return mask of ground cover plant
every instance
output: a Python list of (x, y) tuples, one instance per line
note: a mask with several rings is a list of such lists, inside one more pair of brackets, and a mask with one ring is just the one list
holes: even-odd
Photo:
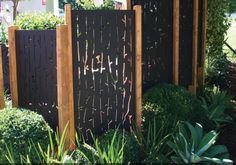
[(49, 142), (48, 135), (48, 131), (50, 131), (50, 128), (41, 115), (39, 115), (34, 112), (27, 110), (15, 109), (7, 108), (1, 111), (0, 112), (0, 162), (2, 163), (7, 162), (7, 160), (5, 156), (7, 148), (13, 152), (12, 157), (17, 161), (21, 160), (20, 159), (20, 155), (24, 155), (25, 154), (29, 152), (32, 155), (32, 161), (36, 161), (35, 153), (32, 149), (28, 147), (28, 142), (33, 141), (36, 143), (38, 142), (42, 144), (43, 149), (47, 146), (47, 142)]
[[(185, 163), (186, 164), (204, 163), (225, 164), (225, 163), (229, 164), (233, 164), (233, 162), (232, 161), (228, 159), (229, 155), (226, 147), (221, 145), (214, 145), (218, 136), (218, 135), (215, 131), (211, 131), (208, 133), (204, 133), (203, 129), (201, 125), (197, 123), (194, 126), (187, 122), (188, 123), (184, 124), (181, 123), (178, 125), (179, 129), (177, 133), (173, 135), (173, 137), (172, 141), (169, 141), (168, 144), (173, 150), (175, 154), (174, 156), (171, 156), (171, 158), (174, 163), (181, 164)], [(185, 128), (187, 125), (187, 129)]]
[[(215, 126), (213, 130), (205, 129), (199, 124), (195, 124), (194, 118), (186, 118), (191, 113), (195, 113), (192, 104), (197, 110), (205, 105), (198, 98), (204, 99), (208, 107), (216, 107), (224, 105), (224, 107), (231, 107), (229, 102), (230, 98), (225, 92), (221, 92), (215, 93), (210, 91), (197, 97), (193, 96), (184, 88), (172, 85), (164, 84), (155, 87), (151, 90), (144, 94), (143, 111), (143, 120), (142, 133), (138, 139), (135, 132), (131, 133), (120, 130), (110, 130), (99, 137), (93, 137), (94, 143), (88, 144), (77, 137), (81, 137), (76, 134), (76, 144), (69, 148), (65, 148), (65, 137), (67, 133), (67, 126), (61, 136), (56, 132), (49, 132), (45, 129), (43, 133), (48, 140), (40, 141), (28, 139), (23, 142), (27, 145), (25, 150), (20, 152), (16, 151), (12, 145), (4, 145), (0, 147), (4, 151), (2, 155), (8, 163), (41, 163), (45, 164), (60, 163), (85, 164), (135, 163), (143, 163), (147, 164), (156, 163), (160, 164), (165, 163), (179, 163), (183, 164), (205, 162), (211, 162), (221, 164), (225, 163), (232, 164), (232, 161), (228, 159), (229, 154), (225, 146), (214, 145), (218, 138), (219, 132)], [(13, 111), (4, 110), (2, 112), (11, 114)], [(205, 126), (213, 121), (206, 120)], [(206, 113), (202, 113), (201, 116), (209, 117)], [(188, 121), (187, 125), (182, 123)], [(6, 119), (0, 117), (2, 121)], [(2, 144), (7, 144), (5, 140)], [(13, 122), (13, 125), (18, 123)], [(41, 130), (38, 127), (37, 131)], [(182, 112), (182, 108), (185, 108)]]

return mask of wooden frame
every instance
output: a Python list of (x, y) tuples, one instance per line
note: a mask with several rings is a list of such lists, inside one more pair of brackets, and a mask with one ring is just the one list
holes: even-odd
[(198, 85), (201, 87), (203, 87), (205, 83), (204, 81), (205, 79), (205, 74), (204, 76), (205, 70), (205, 66), (206, 50), (206, 36), (207, 20), (207, 0), (203, 0), (202, 13), (202, 42), (201, 53), (202, 57), (201, 55), (201, 67), (198, 68)]
[(4, 94), (4, 84), (3, 69), (2, 54), (2, 47), (0, 44), (0, 109), (3, 109), (5, 107)]
[(68, 123), (68, 128), (69, 134), (66, 142), (68, 146), (70, 144), (73, 145), (75, 144), (75, 138), (74, 109), (73, 76), (73, 72), (72, 51), (72, 38), (71, 11), (71, 7), (69, 4), (65, 5), (65, 11), (66, 15), (65, 17), (66, 21), (66, 25), (58, 25), (56, 30), (57, 32), (57, 68), (58, 90), (58, 112), (59, 126), (60, 134), (63, 134), (62, 133)]
[(132, 9), (132, 5), (131, 0), (126, 0), (126, 7), (125, 5), (126, 9), (125, 7), (126, 10), (131, 10)]
[(71, 142), (74, 143), (75, 141), (75, 130), (74, 113), (74, 99), (73, 76), (73, 63), (72, 46), (72, 30), (71, 9), (71, 5), (67, 4), (65, 6), (65, 21), (67, 25), (68, 37), (68, 71), (69, 89), (68, 87), (69, 95), (69, 117), (70, 121), (69, 125), (70, 137)]
[(19, 26), (10, 26), (9, 28), (8, 26), (9, 42), (9, 65), (10, 83), (11, 92), (12, 102), (12, 107), (18, 107), (18, 94), (17, 77), (17, 73), (16, 56), (16, 40), (15, 36), (16, 30), (20, 29), (17, 27)]
[(198, 20), (199, 4), (198, 0), (193, 0), (193, 38), (192, 55), (192, 85), (189, 86), (189, 89), (193, 95), (196, 95), (197, 81), (198, 73), (197, 68), (198, 68), (197, 64), (198, 56)]
[(180, 0), (173, 0), (173, 83), (176, 85), (180, 84), (179, 83), (179, 42), (180, 24)]
[[(68, 107), (69, 107), (69, 81), (67, 76), (69, 71), (68, 68), (68, 39), (67, 41), (68, 35), (68, 26), (66, 25), (59, 25), (56, 27), (57, 43), (57, 81), (58, 101), (58, 118), (59, 124), (58, 122), (59, 127), (59, 131), (62, 136), (63, 132), (68, 123), (68, 121), (70, 125), (69, 111)], [(69, 140), (70, 138), (67, 133), (66, 138), (66, 146), (69, 146), (70, 142)]]
[(136, 92), (135, 96), (136, 104), (136, 130), (138, 135), (140, 135), (141, 131), (141, 125), (142, 119), (141, 120), (142, 113), (141, 111), (142, 107), (142, 9), (140, 5), (136, 5), (138, 6), (134, 6), (135, 14), (135, 52), (136, 56), (135, 68), (135, 88)]

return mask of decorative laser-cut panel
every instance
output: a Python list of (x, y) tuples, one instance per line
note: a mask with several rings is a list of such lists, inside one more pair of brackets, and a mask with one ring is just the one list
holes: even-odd
[(18, 87), (19, 101), (19, 107), (29, 109), (35, 111), (42, 115), (51, 127), (55, 129), (58, 123), (57, 100), (57, 83), (56, 60), (56, 30), (20, 30), (16, 32), (16, 50), (17, 72)]
[(76, 10), (72, 12), (72, 37), (74, 81), (75, 118), (75, 124), (77, 131), (82, 132), (86, 140), (90, 141), (90, 130), (96, 135), (98, 135), (110, 128), (124, 128), (128, 130), (132, 129), (133, 120), (135, 119), (135, 35), (134, 11), (119, 11), (115, 10), (101, 11), (97, 10), (93, 11), (85, 10)]
[(133, 0), (133, 5), (142, 5), (143, 17), (142, 16), (143, 21), (142, 25), (143, 49), (143, 89), (144, 91), (149, 88), (159, 83), (171, 83), (173, 75), (173, 15), (173, 0)]
[(5, 46), (7, 45), (1, 44), (2, 48), (2, 58), (3, 72), (4, 84), (4, 88), (7, 93), (10, 93), (10, 87), (9, 72), (9, 54), (8, 47)]
[(179, 84), (183, 86), (187, 87), (192, 84), (192, 66), (193, 40), (193, 0), (180, 0), (180, 40), (179, 69)]
[(202, 52), (203, 46), (202, 48), (203, 44), (202, 41), (203, 37), (202, 39), (203, 33), (203, 27), (202, 29), (203, 23), (203, 6), (204, 0), (199, 0), (199, 14), (198, 12), (199, 16), (199, 22), (198, 20), (199, 24), (198, 33), (199, 33), (198, 38), (198, 67), (202, 67)]

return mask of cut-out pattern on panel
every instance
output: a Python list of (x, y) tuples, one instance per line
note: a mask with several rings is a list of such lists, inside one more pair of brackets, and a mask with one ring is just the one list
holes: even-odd
[(79, 11), (72, 11), (73, 60), (74, 73), (74, 89), (75, 111), (75, 124), (77, 131), (82, 132), (86, 140), (90, 140), (90, 129), (96, 135), (98, 135), (110, 128), (124, 128), (128, 130), (132, 129), (132, 122), (135, 117), (135, 76), (135, 67), (134, 22), (134, 11), (89, 11), (81, 10)]
[(9, 72), (9, 56), (8, 47), (4, 46), (6, 45), (1, 45), (2, 47), (2, 58), (3, 72), (4, 84), (4, 88), (7, 93), (10, 93), (10, 87)]
[(187, 87), (192, 84), (192, 56), (193, 50), (192, 52), (193, 38), (193, 0), (180, 0), (180, 40), (179, 69), (179, 84), (183, 86)]
[(172, 69), (173, 59), (173, 48), (172, 50), (173, 44), (173, 0), (133, 0), (133, 5), (141, 4), (143, 12), (143, 32), (142, 30), (143, 44), (143, 91), (159, 83), (171, 83), (173, 75)]
[(55, 129), (57, 125), (58, 121), (57, 110), (57, 90), (56, 55), (56, 30), (32, 30), (27, 31), (25, 30), (16, 31), (16, 40), (17, 74), (18, 83), (19, 105), (20, 107), (29, 109), (37, 112), (42, 115), (49, 124)]

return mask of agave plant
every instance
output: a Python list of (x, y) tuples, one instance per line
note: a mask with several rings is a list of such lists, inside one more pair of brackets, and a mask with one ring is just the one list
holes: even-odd
[[(228, 159), (229, 156), (228, 151), (226, 147), (222, 145), (214, 145), (216, 141), (218, 134), (214, 131), (210, 131), (209, 133), (205, 134), (204, 134), (202, 126), (200, 124), (196, 123), (195, 127), (189, 123), (187, 121), (186, 124), (181, 123), (178, 125), (179, 129), (177, 133), (172, 137), (174, 141), (168, 141), (168, 145), (172, 148), (175, 154), (171, 158), (174, 163), (183, 164), (183, 163), (187, 164), (202, 163), (211, 163), (222, 164), (224, 163), (229, 164), (233, 164), (233, 161)], [(189, 129), (186, 129), (186, 125), (187, 127)]]
[(225, 92), (219, 92), (218, 90), (218, 92), (211, 94), (209, 100), (204, 99), (206, 98), (201, 98), (202, 106), (203, 110), (204, 109), (207, 116), (209, 120), (213, 121), (217, 129), (221, 127), (223, 124), (228, 123), (232, 121), (232, 119), (229, 115), (225, 113), (226, 109), (233, 109), (235, 104), (231, 103), (232, 97), (230, 96)]

